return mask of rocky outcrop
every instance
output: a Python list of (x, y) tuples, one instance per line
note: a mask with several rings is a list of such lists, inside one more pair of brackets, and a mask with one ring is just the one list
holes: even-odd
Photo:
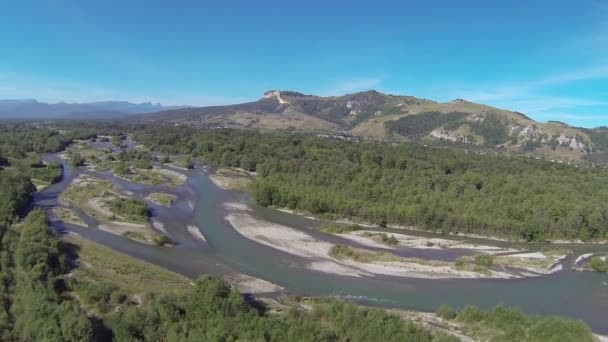
[(472, 141), (470, 141), (469, 137), (459, 134), (454, 131), (451, 131), (441, 128), (432, 131), (429, 135), (429, 136), (442, 140), (446, 140), (454, 142), (463, 143), (472, 143)]
[(289, 104), (289, 102), (285, 100), (281, 97), (281, 92), (279, 91), (269, 91), (265, 93), (263, 97), (269, 99), (275, 98), (280, 104)]

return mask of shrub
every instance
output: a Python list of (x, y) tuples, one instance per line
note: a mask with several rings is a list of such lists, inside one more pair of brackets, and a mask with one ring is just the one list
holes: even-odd
[(474, 257), (475, 262), (479, 265), (488, 267), (492, 265), (493, 263), (493, 257), (490, 255), (478, 255)]
[(441, 318), (450, 320), (456, 318), (457, 314), (457, 313), (451, 306), (444, 304), (443, 304), (436, 310), (435, 314)]
[(590, 263), (590, 267), (595, 271), (600, 272), (608, 272), (608, 263), (602, 259), (598, 257), (594, 257), (591, 261)]

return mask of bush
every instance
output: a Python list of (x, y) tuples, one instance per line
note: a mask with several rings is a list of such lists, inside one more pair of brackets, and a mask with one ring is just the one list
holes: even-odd
[(457, 313), (451, 306), (444, 304), (443, 304), (436, 310), (435, 314), (439, 317), (450, 320), (456, 318), (457, 314)]
[(70, 159), (72, 165), (76, 167), (83, 166), (85, 162), (85, 159), (78, 153), (72, 153)]
[(481, 321), (485, 319), (486, 317), (485, 313), (480, 309), (476, 306), (468, 305), (463, 310), (458, 313), (456, 317), (459, 321), (467, 323), (473, 323)]
[(360, 226), (355, 224), (348, 225), (344, 225), (333, 223), (323, 223), (319, 228), (319, 230), (329, 233), (336, 234), (341, 234), (359, 230), (363, 229), (364, 228)]
[(125, 198), (117, 198), (106, 202), (110, 210), (115, 214), (126, 216), (132, 219), (140, 221), (146, 221), (150, 214), (149, 210), (147, 206), (144, 202), (137, 200)]
[(483, 255), (478, 255), (474, 257), (475, 262), (479, 265), (489, 267), (493, 264), (493, 257), (490, 255), (485, 255), (481, 254)]
[(172, 244), (172, 243), (171, 239), (164, 235), (159, 235), (154, 238), (154, 243), (159, 246), (167, 245), (168, 244)]
[(383, 233), (379, 235), (382, 242), (390, 246), (395, 246), (399, 244), (399, 240), (393, 235), (388, 236), (388, 235)]
[(590, 266), (594, 271), (601, 272), (608, 272), (608, 263), (600, 258), (599, 257), (595, 257), (591, 260), (590, 265)]
[(554, 341), (566, 341), (587, 342), (596, 341), (596, 340), (591, 331), (583, 322), (569, 320), (557, 317), (548, 318), (540, 320), (533, 325), (529, 330), (527, 341), (535, 342)]

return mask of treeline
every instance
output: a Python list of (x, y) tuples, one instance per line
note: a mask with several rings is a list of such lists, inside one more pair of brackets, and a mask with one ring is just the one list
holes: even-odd
[(212, 278), (205, 278), (196, 282), (192, 291), (179, 295), (152, 298), (149, 303), (143, 306), (122, 306), (117, 313), (109, 315), (106, 321), (114, 335), (114, 339), (120, 341), (328, 341), (459, 341), (456, 337), (434, 336), (427, 330), (411, 322), (377, 309), (368, 309), (345, 303), (333, 302), (314, 304), (311, 312), (301, 309), (292, 308), (285, 314), (265, 314), (263, 309), (246, 301), (242, 295), (220, 279)]
[(260, 205), (285, 207), (333, 217), (347, 217), (381, 224), (410, 225), (434, 231), (487, 234), (495, 236), (533, 241), (552, 239), (600, 240), (608, 237), (608, 172), (600, 169), (570, 166), (522, 157), (510, 157), (493, 154), (472, 153), (462, 150), (427, 147), (415, 144), (358, 143), (305, 135), (227, 130), (204, 130), (181, 127), (156, 126), (133, 128), (136, 140), (157, 151), (192, 155), (229, 167), (239, 167), (259, 173), (251, 194)]
[(62, 175), (62, 166), (58, 163), (52, 163), (46, 164), (36, 155), (28, 155), (27, 157), (20, 159), (12, 159), (12, 166), (22, 174), (30, 178), (38, 179), (39, 180), (50, 183), (54, 183), (60, 180)]
[[(488, 114), (484, 120), (480, 121), (474, 121), (464, 120), (470, 113), (456, 112), (441, 113), (439, 112), (425, 112), (414, 115), (410, 115), (402, 117), (396, 120), (385, 122), (385, 126), (390, 130), (403, 136), (413, 138), (419, 138), (429, 134), (434, 130), (442, 127), (448, 130), (455, 130), (461, 126), (466, 124), (471, 128), (472, 132), (482, 137), (486, 146), (492, 147), (505, 142), (509, 139), (509, 133), (506, 124), (499, 119), (496, 115)], [(469, 140), (474, 142), (474, 138), (472, 135)]]
[(64, 150), (75, 139), (87, 139), (96, 136), (95, 130), (91, 128), (87, 129), (82, 128), (65, 131), (44, 127), (30, 123), (2, 123), (0, 126), (0, 156), (6, 157), (19, 158), (26, 157), (28, 153), (32, 152), (39, 153), (54, 153)]
[(468, 306), (458, 312), (449, 306), (443, 305), (435, 312), (439, 317), (456, 323), (461, 326), (464, 333), (480, 341), (527, 341), (534, 342), (557, 341), (567, 341), (590, 342), (597, 340), (589, 328), (581, 321), (568, 320), (560, 317), (542, 317), (525, 315), (519, 310), (502, 306), (498, 306), (488, 310), (482, 310), (474, 306)]
[(91, 322), (76, 302), (65, 299), (61, 289), (62, 277), (67, 271), (69, 264), (60, 240), (49, 228), (46, 216), (41, 210), (33, 210), (21, 224), (11, 226), (3, 233), (0, 256), (0, 296), (2, 304), (0, 308), (0, 341), (87, 341), (92, 339), (93, 333)]
[(21, 214), (24, 212), (31, 201), (32, 196), (36, 190), (34, 186), (28, 177), (14, 170), (0, 170), (0, 201), (0, 235), (7, 229), (10, 224), (16, 222)]

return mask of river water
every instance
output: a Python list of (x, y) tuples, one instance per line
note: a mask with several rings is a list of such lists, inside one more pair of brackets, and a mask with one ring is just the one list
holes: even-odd
[[(366, 304), (429, 311), (434, 311), (441, 303), (458, 307), (471, 304), (486, 308), (499, 304), (520, 307), (525, 313), (563, 315), (584, 320), (596, 333), (608, 334), (608, 285), (608, 275), (594, 272), (578, 272), (570, 270), (568, 263), (576, 256), (586, 252), (605, 251), (606, 245), (564, 245), (576, 252), (567, 261), (564, 270), (546, 276), (518, 279), (419, 279), (384, 276), (354, 278), (317, 272), (302, 267), (304, 260), (244, 238), (224, 219), (226, 202), (250, 203), (257, 217), (307, 231), (310, 235), (321, 234), (311, 230), (318, 222), (303, 217), (253, 205), (245, 194), (220, 189), (200, 170), (185, 172), (189, 175), (187, 183), (177, 189), (163, 189), (179, 195), (179, 199), (170, 209), (152, 205), (154, 217), (165, 224), (165, 229), (176, 245), (172, 247), (158, 247), (144, 244), (94, 228), (87, 228), (52, 220), (53, 227), (61, 232), (71, 231), (98, 243), (132, 256), (166, 268), (192, 278), (207, 274), (220, 275), (230, 272), (238, 272), (264, 279), (284, 287), (290, 293), (308, 296), (336, 296), (350, 299)], [(46, 208), (58, 205), (58, 196), (78, 173), (87, 171), (75, 170), (64, 162), (64, 176), (61, 181), (46, 188), (35, 197), (34, 205)], [(104, 177), (143, 199), (150, 189), (105, 175)], [(192, 237), (185, 228), (189, 224), (196, 225), (208, 242), (203, 244)], [(403, 251), (406, 255), (428, 256), (429, 250)], [(441, 255), (442, 251), (435, 251), (437, 259), (450, 259), (458, 255)], [(477, 243), (493, 244), (482, 239), (467, 239)], [(57, 156), (44, 156), (45, 161), (57, 161)], [(94, 227), (95, 222), (86, 221)]]

